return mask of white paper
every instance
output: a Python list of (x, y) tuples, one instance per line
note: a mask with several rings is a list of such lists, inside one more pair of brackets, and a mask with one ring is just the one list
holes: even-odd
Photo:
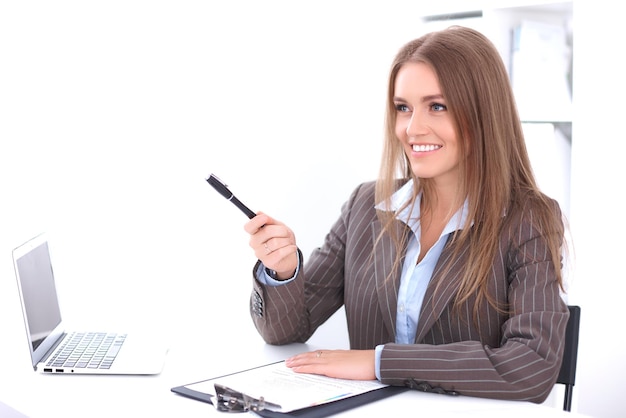
[(376, 380), (372, 381), (366, 381), (339, 379), (316, 375), (296, 373), (287, 367), (283, 361), (230, 375), (192, 384), (185, 386), (189, 389), (204, 393), (215, 395), (214, 385), (217, 383), (224, 386), (257, 399), (263, 397), (265, 401), (275, 404), (280, 405), (280, 409), (267, 406), (266, 408), (282, 412), (286, 412), (322, 404), (375, 390), (387, 386)]

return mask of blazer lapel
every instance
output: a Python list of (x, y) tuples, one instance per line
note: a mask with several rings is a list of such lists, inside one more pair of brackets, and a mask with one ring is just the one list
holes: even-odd
[(466, 263), (465, 259), (468, 248), (464, 248), (460, 255), (448, 269), (447, 265), (451, 259), (453, 251), (451, 244), (450, 246), (451, 237), (449, 237), (447, 242), (438, 261), (426, 291), (422, 305), (417, 329), (415, 342), (419, 343), (429, 331), (456, 294), (460, 285), (460, 276)]
[[(389, 334), (395, 338), (396, 332), (396, 322), (398, 295), (400, 281), (401, 265), (388, 277), (389, 272), (393, 270), (393, 265), (396, 255), (396, 247), (387, 233), (381, 236), (382, 224), (377, 220), (372, 223), (372, 242), (376, 243), (374, 255), (374, 273), (379, 305), (382, 314), (383, 320)], [(404, 224), (400, 222), (395, 222), (399, 233)]]

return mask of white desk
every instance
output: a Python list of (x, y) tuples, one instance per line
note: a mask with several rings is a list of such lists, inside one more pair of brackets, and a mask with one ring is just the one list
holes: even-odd
[[(236, 360), (242, 368), (282, 359), (294, 353), (319, 347), (296, 344), (280, 347), (268, 346), (253, 335), (242, 354), (237, 354), (231, 345), (204, 352), (205, 348), (188, 344), (178, 344), (172, 347), (163, 373), (157, 376), (88, 376), (40, 375), (28, 367), (11, 367), (8, 373), (3, 372), (0, 386), (1, 400), (31, 418), (62, 417), (66, 418), (133, 417), (192, 417), (227, 416), (214, 410), (211, 405), (176, 395), (169, 390), (173, 387), (239, 370)], [(437, 416), (526, 417), (530, 414), (535, 417), (573, 416), (553, 407), (517, 402), (487, 400), (462, 396), (454, 397), (410, 391), (342, 413), (341, 417), (415, 416), (416, 410), (421, 414), (437, 414)], [(225, 360), (229, 351), (230, 361)], [(201, 363), (195, 359), (205, 359)]]

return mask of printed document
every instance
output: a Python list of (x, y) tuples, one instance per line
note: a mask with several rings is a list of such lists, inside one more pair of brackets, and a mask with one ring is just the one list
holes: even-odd
[(215, 395), (214, 385), (219, 384), (238, 392), (257, 399), (263, 398), (267, 403), (265, 408), (279, 412), (287, 412), (331, 402), (382, 388), (387, 386), (376, 380), (370, 381), (363, 381), (340, 379), (317, 375), (296, 373), (287, 367), (284, 362), (279, 362), (229, 375), (192, 384), (185, 386), (189, 389), (204, 393)]

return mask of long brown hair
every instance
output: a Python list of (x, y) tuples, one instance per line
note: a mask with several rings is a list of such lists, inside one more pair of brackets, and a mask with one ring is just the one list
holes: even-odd
[[(423, 192), (425, 199), (434, 199), (433, 184), (429, 179), (415, 178), (400, 141), (395, 134), (396, 112), (393, 100), (396, 77), (401, 66), (409, 62), (420, 62), (429, 65), (436, 74), (459, 140), (460, 164), (457, 200), (461, 203), (467, 199), (469, 212), (466, 222), (473, 222), (472, 228), (465, 224), (462, 230), (455, 234), (453, 244), (458, 251), (464, 246), (468, 247), (470, 260), (462, 278), (456, 300), (457, 307), (475, 294), (480, 302), (486, 300), (497, 309), (501, 309), (487, 290), (489, 274), (497, 249), (499, 237), (507, 217), (503, 215), (521, 207), (525, 203), (533, 201), (538, 213), (535, 226), (544, 235), (551, 253), (559, 285), (563, 288), (561, 261), (564, 231), (559, 211), (555, 211), (550, 199), (540, 192), (533, 175), (513, 94), (506, 69), (496, 48), (482, 33), (469, 28), (455, 26), (444, 30), (430, 33), (408, 43), (401, 48), (391, 66), (388, 87), (385, 141), (376, 193), (376, 202), (388, 202), (398, 186), (398, 179), (414, 179), (413, 200), (406, 205), (413, 205), (418, 192)], [(401, 265), (403, 254), (402, 247), (406, 239), (406, 230), (401, 234), (394, 226), (394, 213), (379, 211), (378, 215), (385, 226), (384, 232), (392, 237), (398, 249), (394, 272)]]

